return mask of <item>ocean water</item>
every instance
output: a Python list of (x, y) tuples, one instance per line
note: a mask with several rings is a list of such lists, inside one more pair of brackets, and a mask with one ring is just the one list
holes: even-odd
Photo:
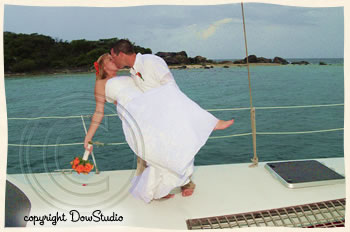
[[(64, 74), (5, 78), (5, 83), (8, 123), (8, 144), (41, 145), (83, 143), (85, 135), (82, 119), (78, 117), (67, 118), (67, 116), (92, 115), (95, 107), (94, 94), (94, 73), (86, 74)], [(256, 107), (336, 104), (344, 102), (344, 74), (343, 59), (299, 59), (309, 61), (311, 65), (259, 66), (250, 66), (253, 104)], [(216, 109), (250, 107), (247, 71), (245, 67), (218, 68), (208, 69), (171, 70), (181, 91), (205, 109)], [(320, 133), (284, 135), (257, 135), (257, 153), (260, 161), (338, 157), (344, 157), (343, 142), (343, 130)], [(333, 106), (331, 107), (284, 109), (256, 109), (256, 127), (258, 132), (291, 132), (324, 130), (344, 127), (344, 106)], [(54, 146), (34, 147), (8, 146), (7, 173), (46, 172), (64, 168), (70, 168), (69, 162), (77, 155), (82, 155), (84, 151), (83, 145), (71, 145), (67, 146)], [(209, 140), (196, 156), (195, 165), (206, 165), (249, 162), (253, 156), (252, 136), (239, 136)], [(131, 169), (136, 167), (136, 159), (128, 145), (108, 146), (94, 146), (94, 154), (100, 171)], [(226, 130), (213, 132), (211, 136), (224, 136), (251, 132), (250, 117), (250, 110), (240, 110), (238, 111), (209, 111), (214, 115), (223, 120), (235, 119), (234, 125)], [(121, 122), (117, 116), (105, 117), (93, 140), (105, 143), (115, 143), (124, 142)], [(10, 118), (30, 118), (43, 116), (63, 116), (59, 119), (17, 120)], [(105, 107), (105, 114), (116, 114), (115, 105), (107, 103)], [(84, 118), (88, 129), (91, 118)], [(317, 65), (321, 61), (331, 64), (324, 66)], [(129, 75), (125, 72), (118, 75)]]

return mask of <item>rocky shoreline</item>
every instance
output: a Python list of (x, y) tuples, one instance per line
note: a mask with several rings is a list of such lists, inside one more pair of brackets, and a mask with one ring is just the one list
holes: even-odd
[(270, 63), (279, 64), (288, 64), (290, 63), (286, 60), (280, 57), (276, 57), (273, 59), (269, 59), (262, 57), (258, 57), (255, 55), (251, 55), (243, 59), (234, 61), (225, 61), (217, 62), (206, 58), (201, 56), (192, 57), (188, 57), (186, 52), (184, 51), (180, 51), (182, 52), (159, 52), (155, 54), (155, 55), (159, 56), (165, 60), (168, 65), (192, 65), (213, 64), (224, 64), (228, 65), (233, 64), (247, 64), (247, 59), (249, 63), (257, 63), (272, 64)]
[[(201, 56), (192, 57), (188, 57), (185, 51), (179, 52), (159, 52), (154, 55), (162, 57), (166, 61), (169, 66), (174, 65), (184, 65), (182, 66), (191, 65), (232, 65), (243, 65), (247, 64), (247, 60), (251, 64), (272, 64), (285, 65), (289, 64), (306, 65), (310, 64), (307, 61), (289, 62), (285, 59), (280, 57), (275, 57), (271, 59), (263, 57), (258, 57), (255, 55), (250, 55), (243, 59), (232, 61), (221, 61), (219, 62), (211, 60)], [(327, 65), (323, 62), (321, 62), (320, 65)]]
[[(275, 57), (271, 59), (263, 57), (258, 57), (255, 55), (250, 55), (246, 58), (233, 61), (226, 60), (222, 61), (213, 61), (201, 56), (192, 57), (188, 57), (185, 51), (180, 52), (159, 52), (155, 54), (163, 58), (168, 64), (170, 69), (197, 69), (201, 68), (208, 69), (216, 67), (228, 68), (231, 67), (238, 67), (247, 66), (247, 60), (250, 65), (255, 66), (270, 66), (289, 65), (287, 64), (296, 65), (307, 65), (311, 64), (307, 61), (290, 62), (283, 58), (279, 57)], [(324, 62), (320, 62), (319, 65), (328, 65)]]
[[(249, 64), (253, 66), (275, 66), (292, 64), (293, 65), (307, 65), (310, 63), (306, 61), (290, 62), (283, 58), (279, 57), (275, 57), (271, 59), (263, 57), (258, 57), (255, 55), (249, 55), (248, 58), (241, 59), (233, 61), (227, 60), (221, 61), (217, 61), (211, 60), (201, 56), (192, 57), (188, 57), (185, 51), (179, 52), (159, 52), (154, 54), (161, 57), (165, 60), (168, 65), (170, 69), (208, 69), (216, 67), (226, 68), (233, 67), (240, 67), (247, 66), (247, 59)], [(62, 69), (48, 70), (44, 70), (39, 72), (23, 73), (5, 73), (5, 77), (15, 77), (33, 75), (56, 74), (86, 73), (90, 73), (95, 71), (92, 66), (89, 68)], [(319, 65), (328, 65), (325, 63), (320, 61)], [(120, 71), (128, 72), (128, 69), (122, 69)]]

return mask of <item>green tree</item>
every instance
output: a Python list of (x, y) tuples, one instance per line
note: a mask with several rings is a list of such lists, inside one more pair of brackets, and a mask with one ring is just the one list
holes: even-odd
[(13, 70), (15, 72), (23, 72), (32, 71), (36, 69), (37, 69), (37, 65), (34, 60), (28, 59), (24, 59), (17, 62), (13, 65), (12, 71)]
[[(36, 33), (30, 34), (18, 34), (10, 32), (4, 32), (4, 59), (5, 73), (16, 72), (46, 71), (53, 69), (86, 68), (86, 70), (90, 69), (99, 56), (109, 51), (113, 44), (119, 40), (118, 38), (100, 39), (96, 41), (89, 41), (84, 39), (74, 40), (70, 42), (57, 38), (54, 39), (48, 36), (42, 35)], [(134, 44), (136, 53), (151, 54), (152, 52), (150, 48), (145, 48)]]

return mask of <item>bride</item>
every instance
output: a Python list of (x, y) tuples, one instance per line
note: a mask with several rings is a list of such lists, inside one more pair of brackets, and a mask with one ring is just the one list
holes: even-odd
[[(95, 93), (96, 107), (84, 143), (85, 150), (97, 130), (104, 116), (104, 105), (106, 101), (116, 104), (118, 115), (122, 121), (123, 130), (127, 143), (138, 157), (137, 168), (137, 173), (133, 179), (130, 191), (133, 196), (141, 199), (148, 203), (153, 199), (170, 198), (174, 196), (171, 192), (174, 188), (182, 187), (183, 195), (185, 190), (192, 191), (188, 196), (192, 194), (194, 186), (190, 179), (194, 169), (194, 157), (206, 142), (213, 130), (226, 128), (233, 124), (233, 119), (229, 121), (220, 120), (201, 108), (184, 94), (175, 84), (169, 83), (146, 92), (141, 91), (135, 84), (134, 80), (128, 76), (116, 76), (118, 68), (110, 54), (105, 53), (95, 63), (96, 72)], [(141, 163), (146, 164), (143, 171)], [(190, 185), (189, 189), (184, 188)]]

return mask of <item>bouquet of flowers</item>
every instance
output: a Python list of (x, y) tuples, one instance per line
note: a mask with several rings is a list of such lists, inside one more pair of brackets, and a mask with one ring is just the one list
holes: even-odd
[(87, 160), (83, 160), (83, 158), (81, 157), (75, 157), (75, 159), (69, 163), (71, 164), (73, 169), (79, 174), (81, 173), (86, 174), (87, 174), (95, 167)]
[[(94, 167), (90, 162), (89, 160), (88, 162), (88, 157), (90, 153), (88, 150), (85, 150), (84, 156), (82, 157), (75, 157), (75, 159), (69, 163), (72, 165), (72, 169), (74, 169), (78, 174), (82, 173), (84, 174), (88, 174)], [(88, 148), (88, 149), (92, 146), (90, 142), (89, 141)]]

